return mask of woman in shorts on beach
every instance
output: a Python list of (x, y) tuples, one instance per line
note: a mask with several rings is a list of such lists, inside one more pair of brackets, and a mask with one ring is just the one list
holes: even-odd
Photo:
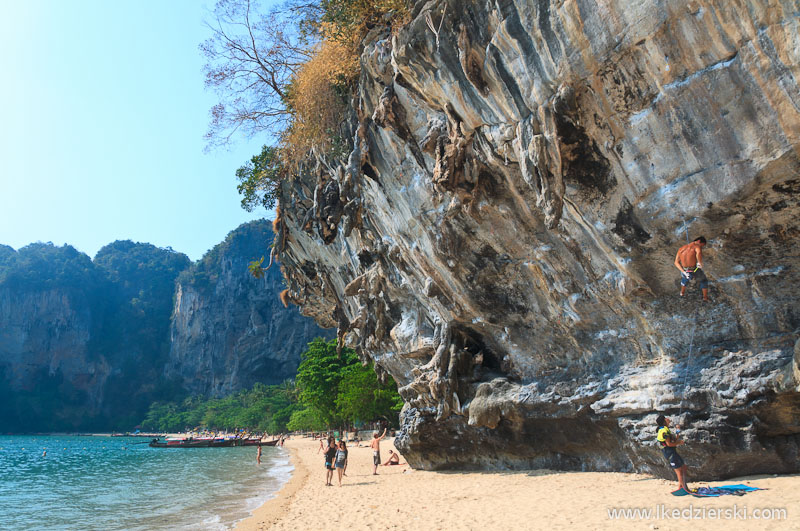
[(336, 456), (337, 450), (334, 437), (330, 436), (328, 439), (328, 445), (325, 451), (326, 482), (326, 486), (332, 486), (333, 471), (335, 470), (334, 461)]
[(347, 458), (348, 452), (346, 446), (345, 441), (340, 439), (338, 448), (335, 455), (335, 467), (338, 473), (338, 478), (339, 486), (342, 487), (342, 480), (343, 474), (347, 464)]

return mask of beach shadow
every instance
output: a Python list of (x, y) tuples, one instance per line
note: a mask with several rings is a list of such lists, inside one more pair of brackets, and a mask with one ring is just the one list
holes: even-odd
[[(449, 475), (474, 474), (481, 475), (504, 476), (514, 476), (523, 475), (531, 477), (556, 475), (560, 474), (569, 473), (562, 471), (556, 471), (548, 469), (526, 470), (473, 470), (465, 469), (463, 470), (439, 470), (431, 471), (438, 474)], [(415, 471), (418, 469), (412, 469)]]

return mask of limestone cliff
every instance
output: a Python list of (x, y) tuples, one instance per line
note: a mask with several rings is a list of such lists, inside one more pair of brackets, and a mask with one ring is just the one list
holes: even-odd
[(57, 385), (67, 382), (75, 389), (85, 393), (87, 398), (87, 413), (96, 413), (102, 400), (104, 384), (110, 373), (110, 368), (105, 360), (92, 357), (87, 346), (92, 333), (97, 327), (96, 322), (98, 317), (84, 293), (66, 288), (55, 288), (33, 292), (0, 287), (0, 368), (2, 372), (3, 385), (8, 385), (14, 390), (33, 390), (42, 384), (43, 378), (58, 376)]
[(257, 383), (277, 384), (295, 376), (300, 357), (307, 344), (316, 337), (331, 337), (333, 332), (320, 329), (313, 321), (300, 315), (296, 308), (284, 308), (277, 295), (284, 289), (281, 275), (277, 267), (271, 268), (262, 279), (256, 279), (248, 271), (248, 263), (261, 257), (273, 239), (271, 222), (260, 220), (243, 225), (229, 234), (226, 240), (213, 249), (190, 271), (178, 278), (170, 334), (170, 353), (165, 372), (168, 377), (175, 378), (190, 392), (207, 396), (224, 396)]
[(315, 337), (332, 335), (317, 328), (311, 320), (300, 316), (296, 308), (285, 309), (277, 297), (283, 287), (276, 267), (263, 280), (257, 281), (247, 272), (247, 262), (261, 255), (273, 236), (269, 221), (249, 223), (232, 232), (227, 239), (194, 265), (184, 254), (142, 243), (118, 241), (103, 247), (93, 260), (68, 245), (32, 244), (17, 251), (0, 244), (0, 425), (5, 432), (127, 430), (142, 421), (151, 402), (179, 400), (190, 393), (221, 395), (252, 386), (254, 382), (277, 383), (294, 375), (305, 345)]
[[(546, 467), (592, 470), (638, 470), (670, 475), (654, 442), (656, 412), (677, 416), (687, 425), (685, 455), (691, 467), (703, 477), (799, 470), (800, 404), (797, 340), (800, 322), (797, 306), (800, 182), (800, 3), (789, 0), (535, 0), (415, 1), (410, 23), (395, 34), (375, 27), (364, 41), (361, 76), (353, 103), (352, 151), (345, 162), (316, 157), (304, 177), (283, 184), (281, 204), (284, 213), (276, 243), (292, 298), (324, 326), (338, 326), (340, 336), (396, 379), (406, 403), (397, 445), (416, 467)], [(711, 280), (711, 304), (701, 304), (696, 290), (681, 301), (673, 258), (686, 237), (706, 236), (705, 269)]]

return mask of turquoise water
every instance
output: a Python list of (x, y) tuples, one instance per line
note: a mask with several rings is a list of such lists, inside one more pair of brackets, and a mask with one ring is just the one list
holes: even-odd
[(19, 530), (37, 529), (60, 530), (81, 530), (228, 529), (274, 495), (288, 478), (292, 468), (285, 450), (264, 446), (261, 466), (256, 466), (256, 447), (175, 449), (149, 448), (143, 438), (87, 436), (0, 436), (0, 528)]

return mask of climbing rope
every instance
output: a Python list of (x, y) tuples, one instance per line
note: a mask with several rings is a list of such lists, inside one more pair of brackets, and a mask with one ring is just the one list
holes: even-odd
[(427, 24), (429, 28), (435, 36), (436, 47), (437, 53), (439, 49), (439, 37), (440, 33), (443, 23), (445, 17), (444, 16), (447, 8), (447, 4), (446, 2), (442, 12), (442, 17), (439, 24), (438, 29), (434, 27), (434, 24), (430, 12), (426, 13), (425, 18)]
[[(699, 306), (695, 308), (695, 312), (693, 318), (693, 326), (690, 339), (689, 353), (687, 357), (681, 394), (681, 399), (679, 416), (683, 415), (682, 414), (688, 382), (688, 376), (692, 358), (694, 337), (697, 326), (697, 319), (699, 311)], [(685, 218), (683, 218), (683, 224), (687, 242), (688, 244), (690, 240)]]
[(686, 361), (686, 365), (682, 387), (680, 409), (679, 416), (683, 415), (682, 414), (688, 382), (689, 369), (690, 369), (693, 351), (693, 344), (695, 333), (697, 326), (697, 319), (699, 311), (699, 307), (696, 307), (693, 319), (693, 326), (690, 338), (689, 352)]

